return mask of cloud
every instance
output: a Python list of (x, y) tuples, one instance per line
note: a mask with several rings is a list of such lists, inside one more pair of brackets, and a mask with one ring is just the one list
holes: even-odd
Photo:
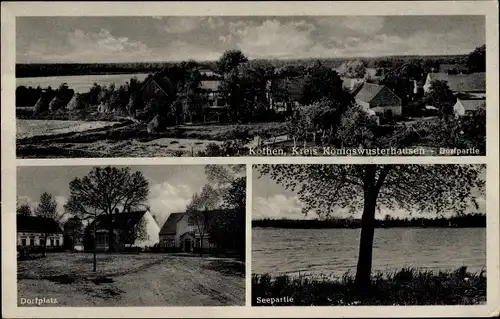
[(385, 22), (385, 18), (380, 16), (351, 16), (347, 17), (322, 17), (316, 18), (316, 22), (330, 29), (331, 32), (335, 32), (337, 29), (341, 28), (365, 34), (374, 34), (378, 32), (383, 27)]
[(169, 17), (165, 19), (165, 23), (164, 30), (168, 33), (184, 33), (189, 32), (195, 29), (200, 25), (204, 18), (205, 17)]
[(253, 199), (252, 210), (252, 219), (265, 218), (289, 218), (294, 219), (313, 218), (316, 216), (312, 213), (308, 213), (306, 217), (302, 212), (302, 205), (296, 196), (289, 197), (282, 194), (277, 194), (270, 197), (256, 197)]
[(237, 46), (251, 58), (271, 57), (276, 58), (287, 58), (296, 57), (298, 54), (306, 52), (315, 44), (310, 35), (315, 29), (314, 25), (301, 21), (296, 22), (282, 23), (277, 20), (267, 20), (259, 25), (232, 24), (231, 28), (233, 37), (238, 37)]
[(176, 212), (184, 212), (188, 203), (190, 202), (191, 198), (195, 191), (187, 185), (172, 184), (166, 181), (159, 184), (152, 185), (150, 188), (149, 204), (152, 212), (158, 220), (160, 226), (162, 226), (170, 214)]
[(44, 62), (73, 62), (77, 61), (94, 62), (117, 62), (134, 60), (140, 57), (150, 56), (152, 51), (144, 44), (139, 41), (135, 41), (131, 40), (127, 37), (118, 37), (111, 34), (109, 30), (103, 29), (96, 33), (86, 32), (80, 29), (76, 29), (68, 34), (67, 39), (67, 47), (55, 48), (51, 48), (40, 42), (35, 42), (30, 45), (30, 50), (24, 54), (24, 59), (33, 60), (41, 60)]

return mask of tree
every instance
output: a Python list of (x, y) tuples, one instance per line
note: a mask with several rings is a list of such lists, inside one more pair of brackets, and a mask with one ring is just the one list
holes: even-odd
[(352, 96), (343, 90), (343, 82), (337, 72), (329, 68), (324, 67), (319, 62), (309, 67), (305, 78), (301, 100), (301, 105), (308, 105), (326, 99), (340, 103), (342, 105), (347, 105), (351, 104), (353, 100)]
[(361, 78), (365, 77), (366, 69), (365, 64), (363, 61), (359, 60), (352, 60), (345, 62), (339, 67), (338, 71), (341, 76), (349, 78)]
[(438, 108), (441, 118), (446, 119), (453, 114), (453, 106), (456, 102), (456, 97), (450, 89), (446, 81), (437, 80), (433, 80), (430, 84), (430, 88), (428, 93), (426, 93), (425, 98), (426, 103), (427, 103)]
[[(130, 168), (119, 168), (107, 166), (108, 167), (94, 167), (87, 176), (80, 178), (78, 177), (70, 182), (70, 196), (68, 201), (67, 208), (72, 212), (79, 215), (83, 218), (95, 218), (102, 214), (112, 217), (116, 213), (115, 210), (128, 211), (144, 205), (148, 197), (149, 189), (149, 184), (142, 173), (138, 171), (132, 173)], [(109, 252), (115, 251), (115, 245), (113, 223), (110, 223), (108, 232), (109, 240)]]
[(241, 259), (245, 259), (245, 229), (246, 195), (246, 186), (245, 165), (233, 165), (229, 166), (215, 165), (206, 165), (205, 172), (210, 183), (216, 185), (219, 193), (222, 197), (222, 207), (224, 210), (224, 214), (216, 216), (212, 222), (210, 230), (211, 238), (218, 246), (228, 249), (234, 249), (237, 254)]
[(320, 216), (329, 217), (337, 208), (351, 212), (362, 211), (361, 233), (355, 281), (359, 288), (366, 288), (370, 283), (371, 275), (373, 242), (375, 225), (375, 213), (377, 209), (389, 209), (400, 208), (409, 211), (440, 213), (446, 211), (453, 211), (459, 214), (464, 212), (472, 205), (478, 206), (472, 189), (476, 189), (483, 193), (485, 184), (481, 176), (485, 165), (415, 165), (375, 164), (365, 165), (264, 165), (257, 168), (261, 174), (268, 175), (287, 189), (297, 192), (300, 201), (304, 203), (303, 214), (312, 210)]
[(228, 50), (223, 53), (220, 59), (216, 63), (216, 69), (219, 74), (224, 75), (228, 73), (234, 69), (242, 63), (248, 62), (248, 58), (239, 50)]
[(30, 205), (26, 203), (22, 204), (18, 204), (16, 209), (16, 213), (17, 215), (26, 216), (32, 216), (32, 211)]
[(127, 224), (124, 228), (120, 229), (119, 234), (120, 240), (125, 244), (129, 243), (130, 247), (134, 244), (136, 240), (143, 240), (147, 238), (146, 220), (142, 218), (136, 223), (131, 223)]
[(65, 237), (64, 243), (66, 247), (71, 248), (73, 251), (75, 243), (80, 241), (82, 237), (83, 233), (83, 224), (81, 218), (78, 216), (71, 217), (64, 223), (63, 230)]
[(210, 229), (212, 217), (208, 212), (209, 211), (220, 207), (220, 196), (216, 189), (215, 189), (209, 184), (205, 184), (199, 194), (194, 194), (191, 200), (190, 204), (188, 204), (186, 211), (188, 215), (188, 222), (194, 225), (200, 237), (200, 257), (203, 252), (203, 244), (205, 235)]
[[(56, 222), (60, 221), (60, 217), (57, 211), (57, 203), (51, 194), (47, 192), (43, 192), (40, 197), (40, 201), (36, 208), (34, 212), (35, 216), (54, 219)], [(46, 252), (47, 239), (49, 234), (46, 232), (42, 235), (44, 236), (43, 249), (43, 255), (45, 258)]]
[(486, 70), (486, 47), (487, 46), (483, 45), (479, 47), (478, 47), (472, 52), (468, 55), (466, 64), (469, 69), (469, 71), (474, 72), (485, 72)]

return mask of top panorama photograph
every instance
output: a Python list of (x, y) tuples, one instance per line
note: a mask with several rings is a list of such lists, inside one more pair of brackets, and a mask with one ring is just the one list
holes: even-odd
[(486, 41), (484, 16), (264, 16), (18, 17), (16, 21), (16, 152), (18, 158), (182, 157), (281, 156), (484, 156), (486, 151)]

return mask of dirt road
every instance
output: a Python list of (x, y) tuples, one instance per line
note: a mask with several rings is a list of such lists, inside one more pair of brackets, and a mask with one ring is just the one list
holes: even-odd
[[(244, 275), (241, 271), (245, 266), (229, 259), (190, 257), (185, 257), (158, 255), (153, 260), (141, 265), (136, 263), (125, 271), (121, 270), (98, 275), (99, 279), (87, 273), (76, 275), (74, 270), (55, 275), (55, 268), (46, 267), (46, 275), (36, 276), (32, 267), (20, 267), (18, 285), (18, 306), (28, 306), (24, 300), (39, 298), (53, 298), (58, 302), (42, 306), (205, 306), (244, 305), (245, 293), (245, 280)], [(134, 258), (134, 255), (125, 255), (122, 263), (127, 263), (126, 258)], [(38, 261), (30, 266), (37, 266), (41, 263), (43, 268), (44, 261)], [(56, 264), (49, 255), (48, 263)], [(121, 262), (115, 258), (112, 263)], [(76, 264), (75, 260), (68, 262)]]

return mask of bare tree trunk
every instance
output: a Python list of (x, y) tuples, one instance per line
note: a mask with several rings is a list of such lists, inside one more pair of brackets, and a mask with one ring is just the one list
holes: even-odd
[(365, 197), (365, 201), (362, 218), (360, 243), (359, 250), (357, 267), (355, 281), (356, 285), (360, 287), (365, 287), (369, 285), (371, 276), (373, 246), (375, 223), (375, 218), (376, 202), (372, 199), (373, 195), (368, 198)]
[(96, 221), (94, 221), (93, 232), (93, 272), (96, 272), (97, 265), (96, 252), (96, 244), (97, 246), (96, 239)]
[(43, 247), (42, 256), (44, 257), (46, 256), (46, 252), (47, 242), (48, 235), (46, 232), (44, 235), (44, 243)]

